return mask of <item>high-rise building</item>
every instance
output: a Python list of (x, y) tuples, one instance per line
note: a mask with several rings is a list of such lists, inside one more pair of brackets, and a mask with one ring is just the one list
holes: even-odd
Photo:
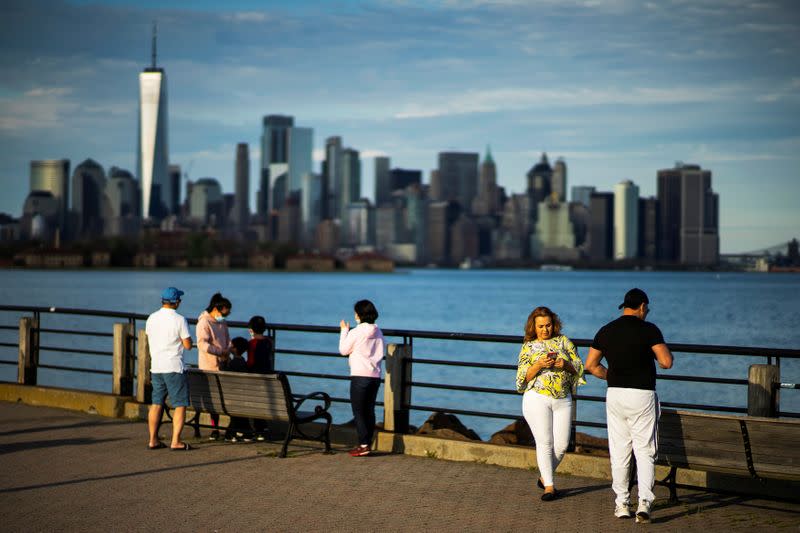
[(450, 260), (454, 263), (461, 263), (465, 260), (476, 259), (480, 256), (479, 245), (479, 229), (477, 223), (463, 212), (452, 225), (450, 229)]
[(396, 168), (389, 171), (389, 184), (390, 194), (399, 190), (403, 190), (413, 184), (421, 185), (422, 181), (422, 170), (417, 170)]
[(375, 156), (374, 161), (375, 202), (376, 208), (391, 202), (391, 194), (393, 190), (390, 183), (390, 158), (383, 156)]
[(137, 182), (132, 174), (127, 170), (112, 166), (109, 171), (105, 189), (104, 215), (104, 235), (109, 236), (119, 236), (134, 235), (139, 230), (141, 209), (139, 205), (141, 197)]
[(553, 167), (551, 186), (551, 192), (556, 193), (559, 202), (566, 202), (567, 198), (566, 194), (567, 190), (567, 167), (563, 158), (559, 158), (556, 162)]
[(274, 184), (275, 176), (264, 176), (272, 173), (270, 166), (277, 163), (287, 164), (287, 192), (299, 191), (302, 186), (302, 176), (312, 171), (313, 129), (294, 126), (294, 118), (290, 116), (268, 115), (263, 118), (263, 132), (261, 138), (261, 179), (262, 185), (266, 181)]
[(349, 211), (349, 206), (360, 199), (361, 175), (361, 164), (358, 150), (347, 148), (341, 151), (341, 182), (337, 193), (340, 201), (339, 212), (343, 221), (347, 219)]
[(613, 255), (614, 245), (614, 194), (606, 192), (596, 192), (591, 195), (590, 202), (589, 253), (590, 260), (597, 262), (603, 262), (611, 259)]
[(466, 212), (472, 209), (472, 202), (477, 193), (478, 179), (478, 170), (479, 154), (468, 152), (439, 152), (438, 157), (438, 178), (441, 190), (438, 196), (445, 201), (457, 201), (461, 209)]
[(299, 243), (301, 236), (301, 215), (299, 191), (293, 191), (287, 195), (283, 204), (278, 211), (278, 224), (277, 240), (281, 242), (290, 243)]
[(69, 208), (69, 190), (68, 186), (69, 180), (70, 162), (67, 158), (57, 160), (35, 160), (30, 162), (30, 192), (49, 192), (57, 202), (59, 208), (55, 219), (58, 228), (62, 234), (66, 232)]
[(680, 260), (682, 264), (699, 265), (712, 265), (717, 263), (719, 259), (718, 206), (718, 195), (711, 189), (711, 171), (702, 169), (696, 165), (684, 165), (681, 177), (681, 222), (680, 245)]
[(171, 199), (172, 203), (169, 207), (169, 214), (176, 215), (180, 215), (180, 189), (182, 173), (180, 165), (172, 164), (169, 167), (169, 185), (171, 192)]
[(221, 187), (219, 183), (215, 178), (202, 178), (194, 182), (189, 200), (189, 216), (194, 219), (205, 224), (216, 225), (222, 222), (224, 215), (225, 206)]
[(475, 215), (494, 215), (498, 208), (498, 202), (496, 166), (491, 154), (490, 148), (487, 146), (487, 151), (483, 162), (481, 163), (479, 176), (477, 197), (473, 203), (472, 210)]
[(638, 257), (638, 236), (639, 224), (638, 220), (639, 208), (639, 188), (630, 180), (625, 180), (615, 185), (614, 191), (614, 258), (618, 260)]
[(639, 201), (639, 256), (650, 261), (655, 261), (658, 257), (658, 247), (660, 238), (659, 229), (660, 219), (659, 214), (659, 204), (657, 198), (652, 197), (648, 198), (641, 198)]
[(546, 153), (543, 153), (539, 162), (532, 167), (527, 174), (527, 195), (529, 200), (531, 220), (533, 224), (538, 220), (537, 209), (540, 203), (550, 196), (552, 188), (552, 180), (553, 170), (549, 163)]
[(139, 111), (139, 124), (137, 170), (138, 177), (141, 182), (141, 215), (143, 219), (160, 219), (167, 213), (169, 206), (173, 205), (171, 188), (168, 179), (168, 127), (167, 82), (165, 70), (157, 66), (156, 41), (156, 30), (154, 25), (152, 45), (152, 61), (150, 67), (144, 69), (139, 75), (140, 88)]
[(551, 197), (540, 203), (537, 209), (539, 219), (531, 236), (530, 243), (530, 254), (532, 258), (537, 259), (550, 258), (560, 260), (570, 260), (577, 259), (577, 251), (575, 247), (575, 234), (573, 226), (570, 220), (569, 206), (558, 199), (557, 195), (554, 191)]
[(288, 163), (270, 163), (267, 174), (270, 181), (270, 194), (269, 192), (270, 204), (269, 209), (270, 213), (276, 212), (281, 209), (285, 202), (287, 197), (290, 193), (289, 184)]
[(375, 239), (375, 233), (374, 210), (368, 199), (361, 199), (353, 202), (348, 205), (346, 211), (347, 228), (346, 235), (346, 244), (353, 247), (374, 245)]
[(106, 181), (105, 172), (101, 165), (91, 159), (87, 159), (75, 168), (72, 178), (72, 207), (74, 227), (72, 233), (75, 237), (92, 237), (101, 235), (103, 230), (102, 213)]
[(451, 228), (461, 212), (460, 204), (454, 201), (443, 201), (441, 202), (432, 202), (428, 204), (427, 223), (427, 241), (426, 245), (427, 259), (432, 262), (440, 265), (449, 264), (451, 261)]
[(238, 229), (243, 230), (248, 226), (250, 217), (249, 204), (249, 184), (250, 180), (249, 171), (250, 167), (249, 154), (249, 148), (247, 143), (239, 143), (236, 150), (235, 171), (235, 192), (233, 216), (233, 220)]
[(301, 197), (301, 210), (302, 241), (304, 245), (313, 245), (316, 235), (316, 228), (321, 220), (320, 216), (322, 200), (321, 189), (321, 175), (313, 173), (308, 173), (303, 177)]
[(678, 262), (680, 258), (681, 196), (681, 187), (682, 163), (677, 163), (673, 169), (662, 169), (657, 172), (657, 197), (659, 204), (659, 217), (660, 239), (657, 252), (659, 261), (672, 262)]
[(322, 220), (340, 218), (342, 175), (342, 139), (338, 136), (333, 136), (326, 139), (325, 154), (325, 160), (323, 163), (323, 172), (321, 188), (321, 193), (323, 200), (323, 212), (321, 215)]
[(594, 194), (596, 189), (592, 186), (573, 186), (571, 190), (571, 198), (572, 202), (579, 202), (589, 209), (592, 194)]

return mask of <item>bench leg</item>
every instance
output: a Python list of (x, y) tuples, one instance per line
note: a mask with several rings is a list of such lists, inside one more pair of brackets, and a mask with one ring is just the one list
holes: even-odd
[(325, 419), (326, 421), (324, 432), (325, 453), (331, 453), (330, 434), (330, 430), (332, 422), (332, 418), (331, 415), (326, 413)]
[(669, 504), (675, 504), (680, 502), (677, 496), (676, 478), (677, 470), (677, 466), (672, 466), (668, 475), (664, 479), (659, 482), (659, 484), (666, 484), (670, 491)]
[(285, 458), (287, 454), (288, 449), (288, 445), (292, 437), (294, 430), (295, 425), (294, 422), (290, 422), (287, 432), (286, 437), (283, 444), (282, 449), (279, 455), (280, 458)]
[(199, 424), (200, 416), (200, 412), (195, 410), (195, 414), (190, 423), (192, 425), (194, 432), (194, 438), (199, 439), (200, 437), (200, 422)]

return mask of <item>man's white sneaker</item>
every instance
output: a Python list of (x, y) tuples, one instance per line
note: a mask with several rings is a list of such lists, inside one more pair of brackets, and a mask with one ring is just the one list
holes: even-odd
[(650, 523), (650, 514), (651, 510), (652, 502), (648, 500), (640, 500), (638, 506), (636, 514), (636, 523)]
[(628, 501), (624, 503), (616, 506), (614, 514), (616, 518), (631, 518), (632, 514), (631, 515), (630, 504)]

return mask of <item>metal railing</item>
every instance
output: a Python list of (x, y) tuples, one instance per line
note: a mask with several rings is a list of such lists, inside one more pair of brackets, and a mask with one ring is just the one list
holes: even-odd
[[(135, 333), (138, 320), (142, 326), (148, 315), (143, 314), (108, 311), (64, 308), (23, 306), (0, 306), (0, 312), (16, 312), (32, 316), (31, 346), (35, 352), (44, 351), (107, 357), (113, 356), (111, 352), (41, 343), (42, 333), (70, 336), (113, 337), (113, 334), (101, 331), (41, 327), (43, 316), (55, 314), (117, 319), (125, 320)], [(485, 387), (414, 380), (412, 377), (401, 385), (409, 391), (400, 405), (400, 409), (430, 412), (439, 411), (454, 414), (494, 419), (515, 420), (520, 418), (519, 413), (491, 412), (444, 405), (423, 405), (412, 402), (414, 389), (448, 390), (481, 395), (519, 396), (514, 389)], [(672, 353), (685, 353), (703, 356), (747, 357), (763, 359), (766, 364), (780, 367), (781, 359), (800, 359), (800, 350), (756, 347), (669, 343)], [(512, 344), (520, 345), (523, 339), (519, 336), (392, 329), (382, 330), (387, 339), (396, 339), (413, 353), (414, 342), (437, 340), (470, 343)], [(280, 345), (280, 333), (339, 335), (339, 327), (286, 324), (269, 324), (267, 334), (274, 339), (276, 354), (289, 357), (301, 356), (323, 358), (341, 358), (337, 352), (314, 350)], [(415, 369), (425, 365), (507, 371), (516, 372), (518, 366), (511, 364), (420, 357), (412, 356), (404, 360), (403, 376), (413, 376)], [(748, 379), (688, 375), (658, 374), (658, 380), (737, 386), (748, 386)], [(678, 402), (661, 402), (662, 407), (745, 414), (749, 408), (718, 404)], [(336, 381), (347, 381), (350, 376), (334, 373), (285, 370), (287, 376)], [(112, 371), (51, 364), (38, 364), (38, 368), (63, 371), (110, 375)], [(604, 396), (577, 394), (573, 397), (580, 402), (605, 402)], [(575, 419), (574, 426), (605, 428), (605, 424), (597, 421)], [(773, 393), (779, 389), (799, 389), (798, 384), (776, 382), (772, 383)], [(800, 412), (778, 411), (774, 414), (786, 417), (800, 418)], [(592, 341), (586, 339), (571, 339), (577, 347), (588, 347)], [(247, 328), (246, 323), (229, 321), (230, 328)], [(349, 403), (349, 398), (331, 397), (332, 402)], [(0, 330), (17, 330), (15, 325), (0, 325)], [(0, 365), (17, 365), (16, 361), (3, 360)], [(0, 343), (0, 347), (18, 347), (13, 343)], [(135, 344), (137, 335), (132, 335), (128, 340)], [(195, 319), (188, 319), (191, 324), (197, 323)], [(331, 345), (330, 340), (326, 340), (324, 345)], [(137, 353), (134, 346), (130, 354)]]

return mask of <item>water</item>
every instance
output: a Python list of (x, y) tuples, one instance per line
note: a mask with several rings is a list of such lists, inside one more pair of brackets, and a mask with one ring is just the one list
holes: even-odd
[[(547, 305), (560, 315), (568, 337), (591, 339), (598, 328), (619, 315), (617, 307), (626, 291), (635, 285), (647, 291), (651, 301), (649, 319), (660, 327), (667, 342), (800, 348), (800, 274), (581, 271), (563, 272), (411, 269), (390, 274), (139, 271), (60, 271), (4, 270), (0, 276), (0, 299), (4, 304), (68, 307), (150, 313), (158, 307), (161, 288), (173, 284), (186, 292), (180, 311), (187, 317), (199, 316), (213, 292), (220, 291), (234, 303), (231, 320), (246, 321), (252, 314), (263, 314), (269, 322), (337, 326), (341, 318), (353, 322), (352, 303), (361, 298), (370, 298), (380, 311), (379, 325), (388, 328), (522, 335), (527, 314), (538, 305)], [(414, 357), (516, 364), (519, 345), (418, 340), (414, 341)], [(415, 387), (412, 404), (503, 413), (520, 413), (521, 397), (514, 395), (478, 394)], [(513, 389), (515, 372), (428, 365), (414, 366), (414, 381)], [(746, 406), (747, 387), (662, 381), (658, 384), (660, 400)], [(763, 358), (677, 354), (671, 374), (746, 378), (749, 364), (765, 362)], [(347, 375), (346, 359), (277, 355), (278, 369)], [(41, 369), (40, 384), (110, 391), (110, 377)], [(337, 335), (278, 333), (278, 347), (336, 351)], [(110, 358), (42, 351), (41, 363), (111, 370)], [(44, 315), (43, 327), (111, 331), (111, 320), (59, 315)], [(72, 346), (111, 351), (111, 338), (80, 338), (43, 333), (42, 346)], [(294, 392), (323, 390), (336, 397), (348, 397), (347, 382), (292, 378)], [(460, 417), (485, 439), (508, 422), (476, 417)], [(577, 419), (604, 422), (604, 404), (580, 401)], [(781, 408), (788, 411), (800, 411), (800, 391), (786, 390), (781, 392)], [(781, 381), (800, 381), (800, 361), (783, 360)], [(581, 394), (604, 396), (605, 383), (590, 377)], [(334, 404), (335, 423), (349, 420), (349, 405)], [(0, 364), (0, 380), (16, 380), (16, 367)], [(16, 325), (19, 313), (0, 313), (0, 325)], [(0, 360), (16, 360), (15, 348), (0, 347)], [(0, 342), (17, 343), (17, 332), (1, 330)], [(412, 411), (412, 423), (420, 424), (429, 413)], [(196, 363), (196, 351), (191, 351), (186, 360)], [(586, 431), (602, 436), (600, 429)], [(587, 349), (578, 350), (585, 360)], [(234, 337), (246, 331), (232, 331)]]

